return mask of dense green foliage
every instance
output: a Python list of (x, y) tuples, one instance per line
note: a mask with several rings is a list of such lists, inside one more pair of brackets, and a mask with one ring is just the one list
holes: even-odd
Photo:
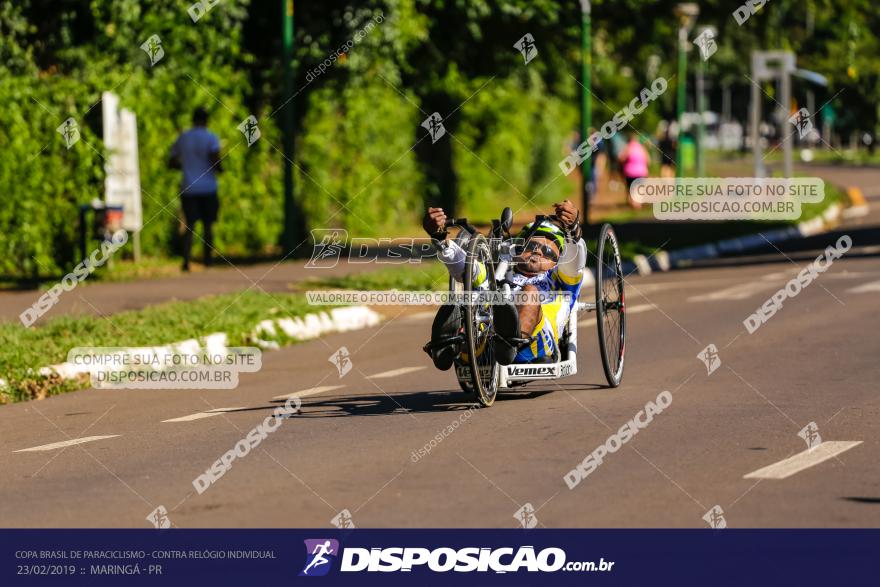
[[(224, 219), (216, 230), (219, 249), (231, 252), (254, 252), (276, 240), (280, 216), (275, 185), (281, 165), (267, 143), (279, 141), (277, 128), (270, 121), (260, 126), (266, 143), (248, 149), (236, 127), (247, 114), (250, 86), (241, 49), (241, 23), (247, 12), (233, 2), (214, 16), (210, 26), (196, 27), (174, 2), (152, 2), (149, 10), (134, 2), (103, 0), (80, 4), (91, 11), (92, 31), (82, 31), (82, 7), (54, 13), (58, 23), (25, 21), (26, 6), (36, 13), (39, 3), (4, 9), (4, 28), (12, 23), (23, 31), (18, 39), (4, 37), (4, 70), (0, 78), (0, 92), (7, 106), (0, 113), (5, 153), (0, 161), (0, 187), (5, 203), (0, 209), (0, 245), (5, 249), (0, 264), (0, 274), (47, 274), (68, 268), (74, 259), (78, 206), (103, 195), (103, 168), (105, 153), (101, 136), (101, 91), (112, 90), (137, 114), (144, 226), (141, 236), (144, 252), (170, 251), (178, 228), (179, 174), (167, 168), (167, 153), (178, 131), (190, 126), (190, 113), (197, 104), (211, 107), (211, 128), (220, 136), (224, 151), (233, 155), (224, 159)], [(68, 149), (54, 129), (68, 117), (75, 117), (81, 130), (81, 140)], [(154, 33), (160, 37), (165, 56), (152, 67), (139, 45)], [(89, 42), (71, 42), (70, 35), (88, 35)]]
[[(137, 114), (145, 227), (141, 239), (145, 254), (172, 254), (179, 229), (178, 210), (179, 173), (167, 168), (167, 151), (197, 105), (211, 112), (210, 128), (221, 137), (224, 158), (217, 246), (224, 254), (253, 255), (275, 250), (283, 227), (281, 122), (286, 109), (293, 109), (295, 120), (295, 202), (301, 218), (298, 243), (312, 227), (341, 226), (358, 235), (388, 235), (416, 222), (425, 203), (442, 204), (457, 214), (485, 219), (503, 206), (540, 205), (576, 193), (572, 179), (561, 176), (556, 165), (575, 137), (579, 112), (580, 4), (574, 0), (329, 0), (296, 2), (294, 97), (284, 92), (281, 70), (280, 1), (223, 0), (195, 23), (186, 13), (190, 0), (0, 0), (0, 189), (0, 276), (58, 275), (76, 262), (77, 207), (104, 193), (100, 103), (101, 91), (112, 90)], [(732, 17), (735, 2), (702, 1), (700, 22), (717, 27), (719, 51), (707, 64), (711, 108), (719, 110), (721, 82), (733, 88), (733, 115), (744, 120), (746, 112), (748, 54), (753, 48), (798, 50), (798, 66), (827, 75), (832, 87), (817, 93), (818, 105), (833, 97), (841, 133), (877, 128), (880, 64), (877, 60), (879, 17), (872, 0), (772, 0), (740, 27)], [(670, 0), (598, 0), (593, 2), (593, 122), (598, 126), (631, 100), (656, 74), (674, 80), (677, 25)], [(650, 136), (658, 120), (674, 113), (674, 91), (670, 91), (632, 122), (635, 128)], [(444, 117), (448, 135), (433, 145), (420, 124), (433, 111)], [(68, 150), (55, 130), (69, 116), (79, 121), (82, 140)], [(251, 113), (258, 118), (262, 138), (249, 148), (236, 126)], [(527, 32), (534, 36), (539, 55), (527, 65), (512, 45)], [(140, 45), (153, 34), (160, 36), (165, 56), (152, 67)], [(795, 95), (801, 101), (805, 88), (796, 84)], [(326, 59), (327, 71), (314, 73)]]

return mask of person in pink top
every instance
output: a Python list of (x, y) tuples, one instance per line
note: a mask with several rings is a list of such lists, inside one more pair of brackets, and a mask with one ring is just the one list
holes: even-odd
[(648, 167), (650, 160), (649, 154), (643, 145), (639, 141), (634, 133), (632, 133), (625, 148), (620, 154), (620, 159), (622, 166), (623, 173), (627, 186), (627, 194), (630, 205), (636, 208), (640, 208), (641, 204), (633, 200), (630, 194), (630, 189), (634, 180), (640, 178), (647, 177), (649, 173)]

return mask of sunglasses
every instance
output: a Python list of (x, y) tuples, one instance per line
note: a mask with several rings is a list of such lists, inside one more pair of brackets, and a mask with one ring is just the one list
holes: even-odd
[(549, 245), (540, 243), (536, 241), (530, 241), (523, 247), (523, 253), (532, 253), (536, 251), (540, 252), (544, 258), (554, 261), (558, 261), (558, 255), (554, 249)]

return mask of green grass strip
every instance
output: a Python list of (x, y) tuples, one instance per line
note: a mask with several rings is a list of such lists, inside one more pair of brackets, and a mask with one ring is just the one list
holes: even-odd
[[(0, 404), (42, 397), (87, 386), (88, 381), (64, 381), (56, 376), (45, 377), (38, 374), (39, 368), (65, 361), (70, 348), (81, 346), (156, 346), (204, 336), (217, 332), (226, 332), (230, 347), (252, 344), (251, 334), (255, 326), (264, 319), (300, 316), (326, 310), (330, 307), (309, 305), (302, 294), (246, 292), (209, 296), (191, 301), (175, 301), (149, 307), (141, 310), (121, 312), (108, 317), (67, 315), (54, 318), (43, 318), (30, 328), (25, 328), (18, 321), (0, 323), (0, 375), (8, 385), (0, 390)], [(293, 341), (281, 339), (281, 344)]]

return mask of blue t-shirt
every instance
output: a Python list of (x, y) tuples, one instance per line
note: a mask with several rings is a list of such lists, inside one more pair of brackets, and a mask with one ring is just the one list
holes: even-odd
[(216, 177), (217, 167), (213, 165), (211, 154), (220, 152), (220, 143), (218, 137), (204, 127), (195, 127), (182, 133), (171, 148), (171, 155), (180, 161), (183, 173), (181, 188), (184, 195), (205, 195), (217, 192), (217, 182)]

